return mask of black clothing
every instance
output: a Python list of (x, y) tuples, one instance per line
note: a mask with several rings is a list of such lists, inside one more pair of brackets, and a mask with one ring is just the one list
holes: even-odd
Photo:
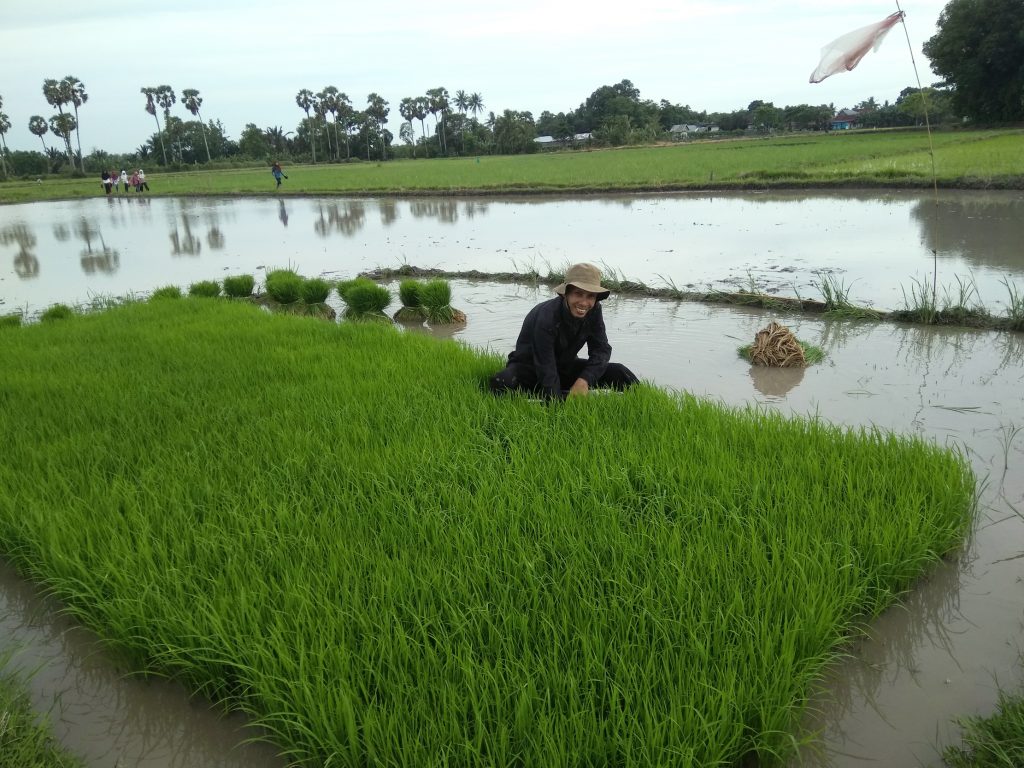
[[(560, 397), (579, 378), (585, 379), (590, 387), (609, 386), (622, 389), (636, 382), (638, 378), (627, 368), (619, 364), (610, 364), (611, 347), (608, 342), (600, 302), (596, 303), (583, 319), (572, 317), (561, 295), (536, 306), (527, 314), (513, 352), (509, 354), (507, 367), (490, 379), (490, 388), (495, 393), (522, 389), (536, 391), (548, 397)], [(588, 360), (581, 359), (576, 356), (585, 344), (588, 349)]]

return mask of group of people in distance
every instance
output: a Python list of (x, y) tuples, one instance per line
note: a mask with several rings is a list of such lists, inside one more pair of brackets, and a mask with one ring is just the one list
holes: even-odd
[(121, 169), (119, 174), (115, 170), (108, 171), (104, 170), (101, 174), (101, 183), (108, 196), (112, 191), (117, 192), (120, 186), (126, 193), (129, 188), (133, 188), (136, 192), (149, 191), (149, 188), (144, 171), (140, 168), (129, 177), (125, 169)]

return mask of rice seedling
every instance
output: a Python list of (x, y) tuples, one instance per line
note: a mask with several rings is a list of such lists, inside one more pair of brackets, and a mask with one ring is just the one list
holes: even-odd
[(1004, 285), (1008, 294), (1008, 300), (1006, 312), (1006, 319), (1005, 323), (1008, 330), (1019, 331), (1024, 331), (1024, 296), (1018, 289), (1015, 283), (1011, 283), (1008, 278), (1004, 277), (1001, 281)]
[(824, 313), (829, 316), (838, 318), (861, 319), (878, 319), (882, 316), (880, 312), (852, 304), (849, 300), (849, 293), (850, 289), (841, 278), (830, 272), (819, 271), (815, 273), (817, 279), (811, 281), (812, 286), (821, 293), (824, 305)]
[(345, 285), (343, 294), (339, 284), (339, 292), (347, 305), (344, 315), (347, 319), (358, 320), (390, 320), (384, 312), (391, 302), (391, 293), (387, 288), (369, 280), (357, 279)]
[[(745, 761), (782, 762), (793, 752), (811, 684), (856, 631), (963, 541), (974, 512), (975, 482), (965, 457), (924, 440), (723, 405), (640, 385), (623, 394), (544, 406), (523, 397), (494, 398), (481, 385), (503, 360), (460, 345), (367, 323), (330, 324), (261, 311), (247, 302), (138, 303), (82, 317), (62, 328), (36, 324), (0, 336), (0, 430), (6, 441), (0, 475), (0, 554), (40, 582), (136, 669), (173, 676), (191, 689), (252, 713), (290, 758), (308, 765), (738, 765)], [(615, 450), (568, 434), (615, 434)]]
[(422, 304), (421, 296), (423, 285), (421, 281), (413, 279), (401, 280), (399, 287), (399, 297), (402, 305), (394, 315), (394, 319), (400, 322), (423, 322), (426, 318), (426, 311)]
[(266, 290), (270, 297), (280, 304), (292, 304), (300, 299), (304, 279), (293, 270), (289, 269), (277, 269), (268, 272), (266, 276)]
[(943, 751), (943, 762), (950, 768), (1013, 768), (1024, 765), (1024, 696), (1000, 692), (998, 710), (990, 717), (971, 717), (962, 719), (959, 724), (963, 727), (962, 744), (948, 747)]
[[(31, 767), (36, 768), (84, 768), (85, 763), (61, 748), (53, 737), (51, 725), (45, 716), (40, 720), (33, 710), (22, 679), (10, 674), (0, 674), (0, 766), (11, 768)], [(0, 654), (0, 669), (5, 665), (9, 653)]]
[(331, 291), (331, 285), (329, 281), (325, 279), (317, 277), (304, 280), (301, 287), (301, 298), (303, 302), (308, 305), (316, 305), (325, 303)]
[(0, 316), (0, 328), (7, 327), (20, 327), (23, 321), (21, 313), (11, 313)]
[(341, 281), (338, 284), (336, 289), (340, 298), (347, 303), (347, 296), (351, 289), (360, 286), (373, 286), (377, 284), (374, 281), (365, 277), (357, 277), (352, 279)]
[(62, 320), (73, 318), (75, 314), (74, 310), (70, 307), (64, 304), (56, 303), (47, 308), (40, 316), (40, 322), (46, 322)]
[(984, 326), (989, 324), (989, 314), (981, 302), (975, 281), (972, 276), (966, 279), (955, 275), (956, 285), (955, 291), (945, 285), (943, 289), (943, 300), (942, 307), (937, 314), (936, 322), (943, 324), (974, 326)]
[(255, 278), (251, 275), (239, 275), (224, 278), (223, 283), (224, 293), (228, 296), (234, 298), (247, 298), (251, 296), (255, 285)]
[[(806, 365), (810, 365), (818, 363), (824, 359), (825, 355), (824, 351), (819, 347), (800, 340), (797, 341), (802, 350)], [(751, 356), (752, 344), (747, 344), (737, 348), (738, 355), (748, 361), (753, 363)]]
[(169, 299), (177, 299), (182, 297), (181, 289), (177, 286), (173, 285), (168, 285), (154, 290), (150, 297), (152, 299), (158, 300)]
[(927, 280), (923, 279), (912, 279), (909, 297), (905, 287), (900, 286), (903, 294), (904, 308), (891, 313), (895, 319), (926, 324), (934, 324), (938, 313), (937, 298), (934, 290)]
[(426, 319), (429, 323), (437, 325), (465, 322), (465, 314), (451, 306), (451, 288), (448, 280), (438, 279), (427, 281), (421, 288), (420, 297)]
[(215, 298), (219, 296), (221, 292), (221, 285), (216, 281), (208, 280), (193, 282), (189, 287), (188, 292), (190, 296), (197, 297)]

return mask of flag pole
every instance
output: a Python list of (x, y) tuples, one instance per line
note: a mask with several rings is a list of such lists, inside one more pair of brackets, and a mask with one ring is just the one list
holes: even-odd
[[(914, 53), (906, 23), (905, 14), (899, 4), (899, 0), (895, 0), (897, 9), (901, 16), (901, 22), (903, 26), (917, 85), (920, 92), (926, 127), (933, 185), (933, 198), (934, 206), (933, 213), (937, 222), (938, 214), (938, 196), (936, 164), (928, 108), (928, 98), (922, 87)], [(934, 316), (937, 305), (937, 249), (932, 247), (933, 259), (933, 284), (931, 312)]]

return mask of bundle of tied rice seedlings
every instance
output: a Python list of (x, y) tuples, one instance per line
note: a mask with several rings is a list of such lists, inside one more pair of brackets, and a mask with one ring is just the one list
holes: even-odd
[(224, 278), (223, 283), (224, 293), (228, 296), (234, 298), (246, 298), (251, 296), (255, 283), (253, 275), (239, 275)]
[(391, 293), (387, 288), (365, 278), (358, 278), (350, 281), (346, 281), (338, 286), (338, 292), (347, 305), (344, 315), (347, 319), (360, 320), (389, 320), (384, 311), (391, 302)]
[(420, 297), (427, 321), (432, 324), (449, 324), (466, 322), (466, 314), (451, 307), (451, 290), (449, 282), (440, 278), (426, 282), (421, 288)]
[(266, 291), (276, 301), (281, 304), (288, 304), (296, 302), (300, 297), (304, 279), (291, 269), (276, 269), (267, 273), (266, 280)]
[(331, 284), (326, 280), (322, 278), (310, 278), (303, 281), (301, 288), (301, 297), (304, 304), (311, 305), (324, 304), (331, 290)]
[(755, 339), (749, 353), (750, 361), (756, 365), (776, 367), (805, 367), (807, 363), (804, 348), (788, 328), (772, 321), (768, 326), (755, 334)]
[(189, 286), (189, 296), (215, 298), (220, 295), (221, 288), (218, 282), (211, 280), (206, 280), (193, 283)]
[(403, 306), (394, 314), (394, 319), (401, 322), (422, 322), (426, 317), (426, 311), (422, 304), (422, 296), (423, 282), (413, 279), (402, 280), (399, 287), (399, 297)]

